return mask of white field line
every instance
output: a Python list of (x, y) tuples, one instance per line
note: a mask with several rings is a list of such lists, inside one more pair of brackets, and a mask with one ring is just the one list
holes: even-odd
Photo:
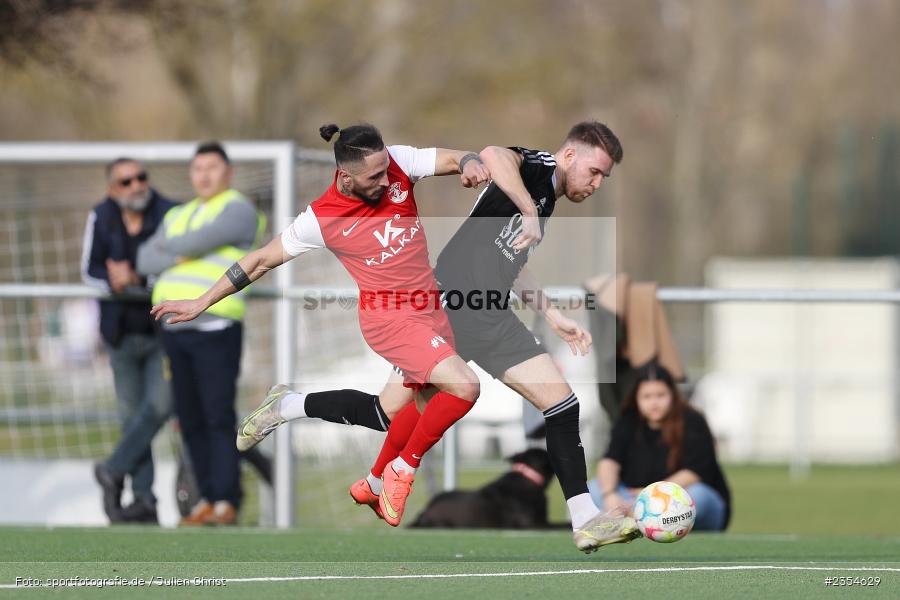
[(680, 567), (635, 568), (631, 569), (581, 569), (549, 571), (486, 573), (432, 574), (408, 575), (343, 576), (304, 576), (225, 579), (229, 583), (292, 581), (346, 580), (425, 579), (473, 578), (484, 577), (516, 577), (618, 573), (659, 573), (682, 572), (713, 571), (785, 570), (800, 571), (882, 572), (900, 572), (900, 568), (878, 567), (813, 567), (762, 565), (732, 565), (730, 566)]
[[(670, 573), (693, 572), (754, 571), (792, 571), (845, 573), (849, 572), (890, 573), (900, 573), (900, 568), (889, 567), (813, 566), (761, 565), (728, 565), (721, 566), (671, 567), (584, 569), (508, 572), (389, 575), (342, 575), (288, 576), (241, 578), (226, 578), (225, 583), (246, 583), (347, 580), (397, 580), (520, 577), (624, 573)], [(0, 584), (0, 589), (24, 589), (14, 584)], [(193, 579), (188, 576), (181, 579)]]

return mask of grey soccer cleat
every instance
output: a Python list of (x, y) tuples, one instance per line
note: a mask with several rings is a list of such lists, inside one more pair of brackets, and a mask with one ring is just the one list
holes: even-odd
[(239, 451), (244, 452), (254, 447), (276, 428), (287, 421), (281, 417), (280, 408), (280, 400), (287, 394), (293, 391), (282, 383), (271, 387), (263, 402), (249, 415), (243, 420), (237, 434), (236, 445)]
[(591, 553), (606, 545), (621, 543), (627, 543), (642, 536), (634, 519), (627, 516), (615, 516), (608, 513), (601, 513), (591, 519), (582, 527), (574, 531), (573, 536), (576, 547), (585, 553)]

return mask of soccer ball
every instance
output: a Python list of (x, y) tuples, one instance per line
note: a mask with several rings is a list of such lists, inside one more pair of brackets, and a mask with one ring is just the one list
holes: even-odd
[(680, 540), (690, 532), (694, 524), (696, 515), (696, 506), (694, 501), (682, 487), (669, 481), (661, 481), (646, 486), (638, 496), (633, 506), (633, 515), (642, 534), (651, 541), (663, 543), (671, 543)]

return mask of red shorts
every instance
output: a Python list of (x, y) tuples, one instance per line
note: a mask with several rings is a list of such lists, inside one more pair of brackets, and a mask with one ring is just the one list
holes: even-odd
[(390, 318), (384, 318), (368, 313), (360, 313), (360, 328), (367, 343), (374, 351), (401, 371), (404, 377), (404, 385), (417, 389), (425, 387), (433, 369), (438, 363), (451, 356), (457, 354), (452, 329), (446, 314), (442, 309), (432, 311), (390, 312)]

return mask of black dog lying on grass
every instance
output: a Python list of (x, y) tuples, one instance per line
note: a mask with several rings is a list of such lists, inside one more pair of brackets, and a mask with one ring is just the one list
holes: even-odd
[(511, 470), (480, 489), (472, 491), (450, 491), (436, 495), (410, 527), (449, 528), (528, 529), (567, 527), (567, 524), (549, 524), (547, 518), (547, 501), (545, 492), (553, 473), (548, 453), (541, 449), (530, 449), (507, 458), (512, 464)]

